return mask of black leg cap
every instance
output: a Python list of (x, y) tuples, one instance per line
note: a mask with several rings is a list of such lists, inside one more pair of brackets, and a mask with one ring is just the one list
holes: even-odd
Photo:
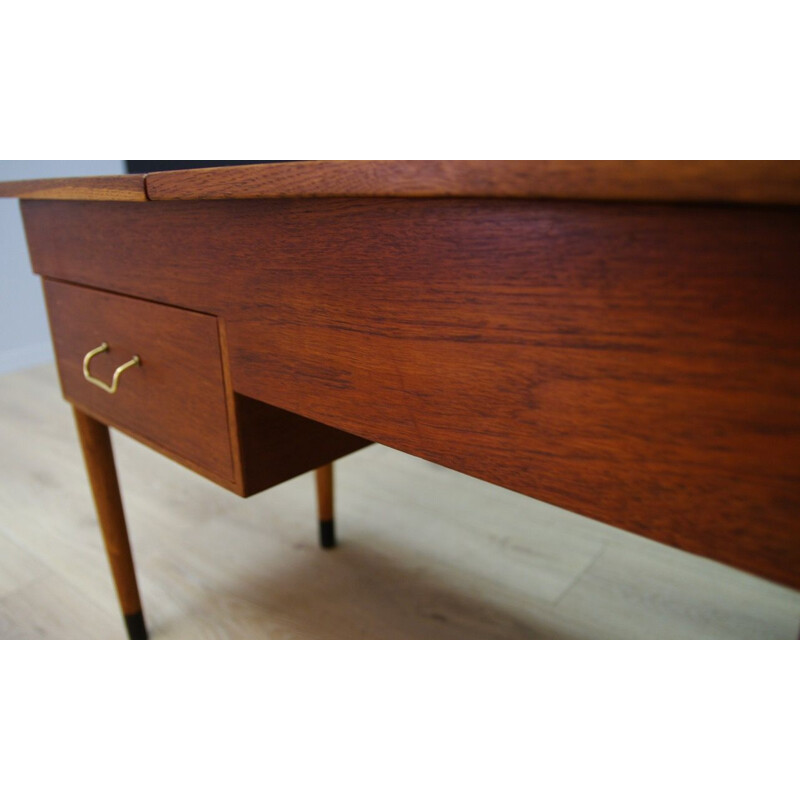
[(147, 640), (148, 638), (142, 611), (131, 614), (125, 615), (125, 621), (128, 633), (129, 639), (134, 640)]
[(325, 549), (330, 549), (336, 547), (336, 541), (335, 537), (334, 524), (333, 520), (320, 520), (320, 546)]

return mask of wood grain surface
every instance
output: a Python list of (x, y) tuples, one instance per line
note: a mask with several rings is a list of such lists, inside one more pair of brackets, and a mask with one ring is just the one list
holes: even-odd
[(25, 181), (0, 183), (0, 197), (82, 200), (115, 200), (248, 199), (294, 197), (483, 197), (588, 200), (749, 203), (760, 204), (800, 204), (800, 161), (303, 161), (299, 162), (184, 170), (137, 175)]
[[(65, 398), (115, 424), (139, 434), (229, 482), (233, 480), (231, 445), (216, 319), (211, 316), (53, 281), (44, 281), (44, 288), (59, 373)], [(106, 341), (111, 349), (93, 358), (90, 366), (92, 374), (108, 384), (116, 367), (138, 354), (142, 364), (121, 374), (117, 392), (112, 395), (86, 381), (82, 369), (83, 355)]]
[(142, 610), (131, 549), (129, 541), (108, 427), (75, 408), (74, 416), (106, 551), (123, 615), (141, 614)]
[(26, 180), (0, 183), (0, 197), (14, 197), (32, 199), (114, 201), (138, 202), (147, 200), (143, 175), (113, 175), (88, 177)]
[(243, 485), (239, 493), (243, 496), (250, 496), (294, 477), (322, 466), (370, 444), (369, 441), (274, 406), (237, 394), (234, 399), (238, 433), (237, 440), (243, 475)]
[[(227, 360), (221, 355), (215, 317), (47, 279), (44, 287), (64, 396), (87, 414), (121, 430), (242, 496), (249, 496), (368, 445), (368, 441), (286, 411), (233, 393), (224, 377)], [(118, 392), (111, 395), (85, 381), (82, 372), (83, 355), (106, 340), (112, 349), (91, 361), (91, 373), (109, 384), (114, 368), (136, 353), (143, 359), (141, 367), (132, 368), (121, 376)]]
[(382, 199), (116, 204), (26, 202), (24, 212), (34, 267), (44, 274), (208, 311), (225, 318), (233, 388), (239, 393), (646, 536), (794, 586), (800, 585), (800, 321), (797, 314), (800, 225), (793, 209), (506, 201)]
[(653, 201), (760, 203), (800, 204), (800, 162), (756, 161), (309, 161), (154, 173), (146, 176), (147, 195), (154, 200), (262, 198), (279, 197), (486, 197)]

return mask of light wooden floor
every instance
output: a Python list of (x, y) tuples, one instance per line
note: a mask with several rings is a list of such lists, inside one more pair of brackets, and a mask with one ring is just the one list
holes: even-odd
[[(316, 547), (313, 477), (308, 474), (247, 500), (242, 500), (118, 433), (114, 442), (147, 621), (153, 638), (796, 638), (800, 621), (800, 594), (376, 445), (338, 462), (336, 494), (340, 548), (325, 552)], [(123, 638), (123, 630), (68, 406), (62, 401), (53, 367), (47, 366), (0, 377), (0, 638)]]

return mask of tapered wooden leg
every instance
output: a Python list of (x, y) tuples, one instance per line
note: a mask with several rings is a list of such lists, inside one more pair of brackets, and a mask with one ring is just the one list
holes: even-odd
[(335, 547), (336, 543), (334, 526), (333, 505), (333, 464), (331, 463), (316, 469), (316, 479), (318, 506), (320, 541), (320, 546), (327, 549)]
[(129, 636), (132, 639), (148, 639), (146, 631), (121, 499), (108, 427), (73, 407), (78, 432), (104, 542)]

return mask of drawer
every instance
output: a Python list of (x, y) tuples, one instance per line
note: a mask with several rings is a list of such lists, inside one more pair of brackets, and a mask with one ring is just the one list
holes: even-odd
[[(217, 321), (214, 316), (50, 280), (43, 281), (61, 385), (65, 398), (98, 418), (141, 439), (203, 473), (231, 482), (234, 478), (228, 414)], [(141, 362), (121, 372), (114, 394), (86, 380), (83, 369), (85, 355), (105, 342), (109, 349), (90, 358), (89, 373), (110, 386), (116, 369), (137, 355)]]

